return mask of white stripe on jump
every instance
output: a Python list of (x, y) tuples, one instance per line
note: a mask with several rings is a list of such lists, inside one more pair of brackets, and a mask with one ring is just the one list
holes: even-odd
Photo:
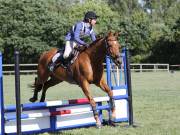
[(71, 111), (71, 114), (76, 113), (89, 112), (92, 110), (90, 105), (88, 104), (84, 105), (81, 105), (73, 106), (61, 107), (56, 109), (56, 111), (69, 110)]
[(69, 103), (68, 99), (66, 102), (66, 100), (62, 101), (63, 100), (59, 100), (57, 101), (50, 101), (46, 102), (47, 107), (61, 105), (68, 105)]
[(32, 118), (45, 117), (50, 116), (50, 112), (45, 112), (41, 113), (33, 113), (27, 115), (29, 116), (27, 117)]
[(119, 89), (117, 90), (113, 90), (113, 96), (120, 96), (128, 94), (125, 92), (128, 90), (124, 89)]
[(109, 101), (109, 97), (96, 97), (94, 98), (95, 102), (98, 102)]

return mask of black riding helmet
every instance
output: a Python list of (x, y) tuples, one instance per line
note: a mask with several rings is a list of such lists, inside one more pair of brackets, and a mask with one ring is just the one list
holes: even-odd
[(96, 15), (96, 13), (92, 11), (89, 11), (85, 13), (84, 20), (92, 19), (96, 19), (100, 16)]

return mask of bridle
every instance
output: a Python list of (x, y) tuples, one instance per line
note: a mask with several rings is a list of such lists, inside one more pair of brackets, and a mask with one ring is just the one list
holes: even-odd
[(107, 38), (105, 38), (106, 53), (108, 57), (109, 56), (113, 59), (117, 59), (115, 58), (114, 58), (110, 52), (110, 48), (111, 46), (107, 43), (110, 41), (118, 41), (116, 40), (107, 40)]

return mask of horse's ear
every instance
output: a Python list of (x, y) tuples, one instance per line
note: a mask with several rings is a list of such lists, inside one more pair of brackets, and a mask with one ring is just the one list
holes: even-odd
[(112, 36), (113, 34), (112, 30), (111, 32), (110, 30), (108, 33), (108, 36)]
[(116, 38), (120, 35), (121, 32), (119, 31), (117, 32), (115, 32), (114, 35)]

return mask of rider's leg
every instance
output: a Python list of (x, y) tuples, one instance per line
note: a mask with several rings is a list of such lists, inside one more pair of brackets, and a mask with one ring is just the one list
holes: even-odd
[(64, 52), (63, 56), (65, 64), (68, 64), (69, 60), (69, 57), (73, 50), (73, 49), (76, 45), (76, 43), (72, 41), (66, 41), (65, 51)]
[(55, 54), (53, 57), (51, 62), (49, 66), (49, 70), (52, 71), (53, 71), (56, 64), (59, 60), (63, 62), (66, 66), (67, 63), (68, 65), (69, 59), (68, 60), (69, 56), (71, 53), (73, 49), (76, 45), (76, 43), (72, 41), (66, 41), (65, 49), (64, 52), (63, 57), (59, 57), (60, 55), (60, 53)]
[(63, 58), (66, 59), (68, 58), (72, 50), (71, 43), (71, 41), (66, 41), (65, 50), (64, 51)]

